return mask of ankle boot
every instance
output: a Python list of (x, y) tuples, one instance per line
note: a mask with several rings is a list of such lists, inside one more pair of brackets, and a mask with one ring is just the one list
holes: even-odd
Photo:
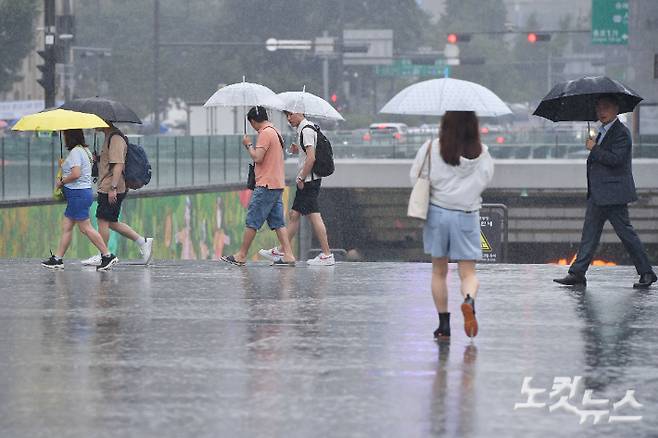
[(439, 326), (434, 332), (434, 339), (446, 338), (450, 337), (450, 312), (444, 313), (439, 313)]

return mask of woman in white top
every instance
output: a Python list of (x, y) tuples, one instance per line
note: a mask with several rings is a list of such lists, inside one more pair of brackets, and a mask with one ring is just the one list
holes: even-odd
[(57, 188), (62, 187), (67, 203), (62, 224), (62, 233), (56, 254), (51, 253), (51, 257), (42, 262), (42, 266), (52, 269), (64, 269), (63, 256), (67, 250), (72, 239), (73, 228), (77, 224), (79, 229), (103, 254), (102, 261), (96, 270), (107, 270), (118, 261), (117, 257), (110, 253), (100, 234), (93, 227), (89, 219), (89, 209), (93, 201), (92, 180), (91, 172), (93, 160), (92, 155), (85, 143), (84, 134), (81, 129), (63, 130), (66, 148), (70, 151), (62, 166), (62, 178), (56, 182)]
[[(442, 117), (439, 138), (424, 144), (418, 152), (410, 173), (413, 184), (420, 173), (426, 175), (429, 168), (431, 184), (429, 212), (423, 231), (424, 251), (432, 257), (432, 273), (431, 288), (435, 306), (439, 315), (439, 327), (433, 332), (436, 339), (450, 337), (450, 315), (448, 308), (447, 274), (449, 260), (457, 261), (461, 284), (461, 292), (464, 298), (461, 308), (464, 318), (464, 326), (467, 336), (474, 337), (478, 331), (474, 302), (480, 284), (476, 276), (475, 262), (482, 258), (479, 211), (482, 201), (481, 194), (492, 179), (494, 166), (486, 146), (480, 142), (478, 120), (474, 112), (466, 111), (449, 111)], [(429, 147), (429, 156), (425, 159)]]

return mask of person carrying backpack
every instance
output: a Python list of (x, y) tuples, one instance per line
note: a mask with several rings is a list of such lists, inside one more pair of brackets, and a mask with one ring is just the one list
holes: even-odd
[[(101, 150), (98, 166), (97, 197), (97, 207), (96, 214), (98, 229), (107, 245), (110, 235), (110, 229), (137, 243), (145, 265), (151, 262), (153, 238), (146, 238), (136, 232), (128, 225), (119, 221), (119, 217), (122, 203), (128, 192), (124, 175), (124, 171), (128, 149), (128, 143), (123, 133), (110, 122), (106, 121), (110, 127), (98, 129), (104, 133), (105, 137)], [(86, 265), (95, 265), (100, 263), (100, 256), (96, 255), (82, 262)]]
[[(296, 180), (297, 188), (294, 201), (290, 211), (288, 232), (291, 242), (299, 229), (300, 216), (307, 216), (312, 225), (315, 234), (320, 244), (322, 252), (314, 258), (307, 261), (308, 266), (330, 266), (335, 265), (335, 259), (330, 249), (325, 225), (320, 212), (318, 200), (322, 176), (327, 176), (333, 172), (333, 158), (330, 145), (317, 126), (308, 121), (303, 114), (284, 111), (288, 121), (292, 127), (296, 128), (299, 136), (299, 145), (292, 143), (290, 153), (299, 154), (298, 169)], [(258, 254), (273, 261), (283, 255), (278, 247), (268, 249), (261, 249)], [(321, 147), (326, 149), (320, 150)]]

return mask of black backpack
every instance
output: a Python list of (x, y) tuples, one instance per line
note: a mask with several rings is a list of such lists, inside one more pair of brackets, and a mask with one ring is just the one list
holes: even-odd
[(130, 189), (139, 189), (150, 182), (152, 170), (145, 151), (141, 146), (130, 142), (126, 136), (116, 131), (111, 133), (107, 143), (109, 148), (112, 135), (119, 135), (123, 138), (127, 145), (127, 151), (125, 159), (125, 163), (123, 171), (126, 187)]
[(332, 147), (330, 142), (317, 125), (310, 124), (304, 126), (300, 132), (300, 138), (299, 140), (301, 148), (306, 152), (303, 139), (303, 130), (307, 128), (313, 129), (316, 132), (317, 140), (315, 148), (315, 161), (312, 169), (312, 173), (320, 177), (327, 177), (334, 173), (335, 168)]

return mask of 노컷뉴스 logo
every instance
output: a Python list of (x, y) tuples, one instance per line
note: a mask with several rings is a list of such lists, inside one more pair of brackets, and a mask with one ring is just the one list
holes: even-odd
[(521, 409), (542, 409), (548, 407), (549, 413), (560, 410), (579, 415), (581, 425), (592, 418), (593, 424), (605, 423), (634, 422), (642, 420), (642, 415), (627, 415), (630, 410), (640, 410), (644, 406), (635, 399), (635, 390), (628, 389), (624, 396), (618, 401), (611, 403), (609, 399), (595, 399), (592, 389), (583, 389), (579, 408), (577, 404), (580, 399), (582, 375), (573, 377), (555, 377), (550, 393), (546, 396), (547, 389), (531, 387), (532, 377), (525, 377), (522, 384), (521, 394), (527, 396), (527, 401), (514, 404), (514, 410)]

